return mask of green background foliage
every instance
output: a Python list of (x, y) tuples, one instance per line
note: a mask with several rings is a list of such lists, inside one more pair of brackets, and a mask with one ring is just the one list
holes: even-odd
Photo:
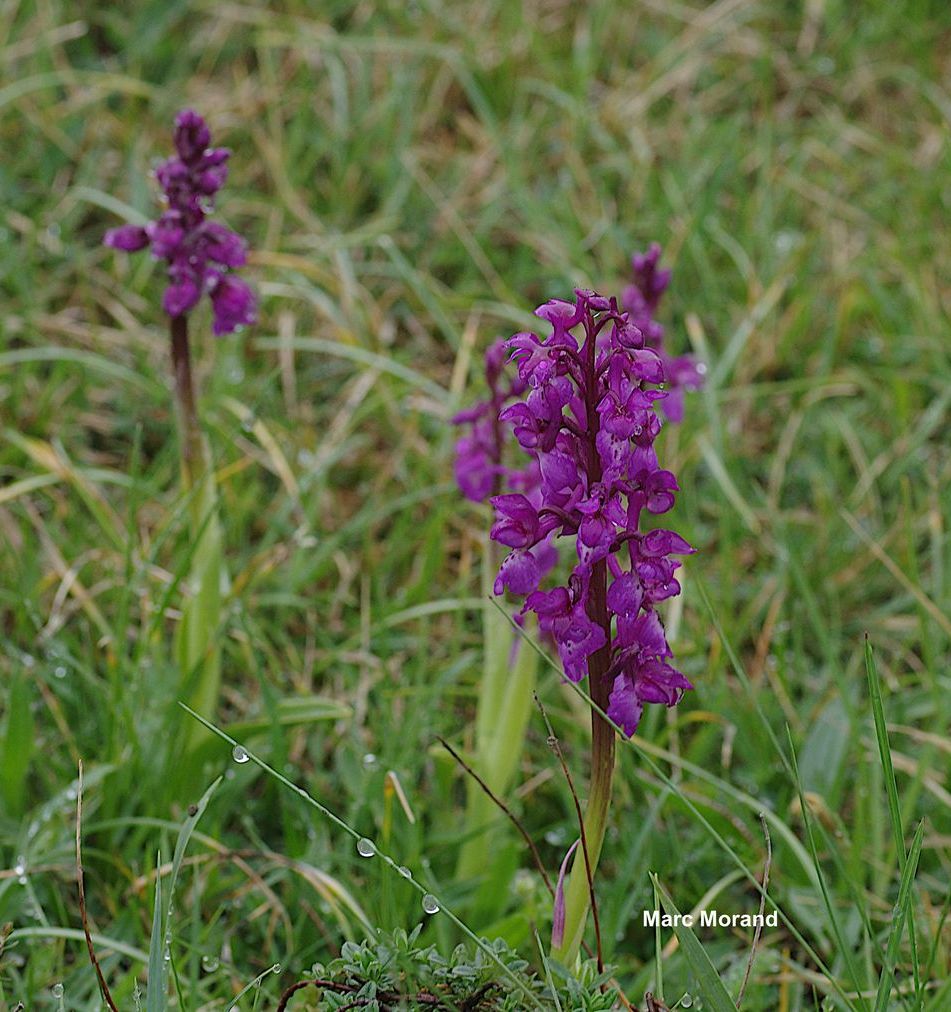
[[(159, 264), (102, 248), (105, 228), (155, 213), (152, 166), (167, 153), (174, 112), (192, 104), (234, 154), (220, 215), (249, 239), (262, 319), (246, 333), (212, 341), (207, 309), (193, 316), (202, 419), (215, 457), (230, 589), (222, 611), (220, 725), (397, 859), (476, 931), (506, 939), (545, 975), (532, 930), (547, 936), (551, 904), (516, 837), (497, 819), (490, 881), (455, 879), (466, 784), (435, 735), (468, 750), (482, 660), (481, 557), (488, 512), (459, 498), (451, 478), (452, 411), (480, 394), (480, 354), (490, 340), (530, 324), (533, 306), (584, 285), (619, 294), (632, 252), (658, 239), (675, 274), (662, 316), (673, 350), (693, 350), (708, 363), (707, 386), (657, 446), (684, 488), (671, 522), (701, 551), (687, 561), (684, 594), (666, 618), (681, 666), (698, 688), (673, 712), (650, 708), (635, 749), (623, 748), (598, 894), (606, 958), (632, 1001), (662, 983), (668, 1004), (699, 989), (694, 967), (669, 931), (656, 943), (639, 912), (654, 905), (653, 871), (677, 907), (756, 912), (765, 847), (758, 814), (765, 812), (774, 844), (770, 892), (792, 923), (763, 933), (743, 1009), (948, 1008), (949, 972), (949, 572), (951, 349), (948, 339), (951, 18), (944, 3), (599, 2), (199, 3), (84, 4), (6, 0), (0, 7), (0, 328), (0, 706), (0, 921), (15, 925), (0, 960), (0, 1003), (57, 1008), (49, 987), (63, 980), (69, 1008), (99, 1008), (79, 929), (72, 848), (78, 758), (86, 764), (84, 831), (88, 907), (107, 977), (124, 1009), (146, 976), (157, 851), (168, 861), (189, 806), (225, 771), (181, 866), (171, 922), (172, 978), (183, 1008), (224, 1008), (250, 980), (280, 962), (261, 982), (263, 1008), (288, 984), (374, 927), (409, 930), (425, 918), (423, 941), (449, 953), (460, 936), (447, 916), (423, 917), (417, 893), (292, 794), (209, 738), (202, 777), (175, 776), (189, 720), (178, 706), (174, 635), (190, 564), (189, 504), (180, 496)], [(536, 716), (509, 800), (554, 872), (575, 835), (573, 803)], [(538, 689), (581, 785), (588, 736), (585, 705), (543, 664)], [(749, 931), (699, 933), (701, 947), (735, 998), (751, 950)], [(884, 724), (873, 722), (862, 638), (872, 639)], [(899, 885), (921, 819), (917, 877)], [(915, 932), (893, 937), (899, 899)], [(395, 800), (388, 771), (396, 773), (415, 821)], [(499, 900), (491, 922), (478, 912), (487, 893)], [(901, 994), (879, 989), (890, 966)]]

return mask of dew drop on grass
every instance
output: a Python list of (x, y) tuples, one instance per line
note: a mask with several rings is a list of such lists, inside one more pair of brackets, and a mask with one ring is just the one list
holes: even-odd
[(368, 753), (363, 756), (362, 764), (367, 769), (372, 769), (376, 767), (378, 763), (377, 756), (373, 753)]
[(58, 998), (63, 998), (65, 991), (63, 983), (55, 983), (51, 988), (51, 993), (53, 997)]
[(682, 1008), (691, 1008), (693, 1005), (693, 998), (689, 993), (686, 993), (682, 996), (680, 1004)]
[(250, 757), (246, 749), (241, 745), (235, 745), (232, 751), (232, 755), (235, 762), (242, 764), (249, 762)]
[(220, 966), (219, 960), (216, 956), (204, 955), (201, 960), (203, 971), (210, 973), (215, 972)]
[(359, 855), (365, 858), (373, 857), (376, 853), (376, 847), (372, 840), (364, 837), (358, 840), (357, 843), (356, 848)]
[(54, 670), (54, 676), (59, 679), (65, 678), (67, 674), (67, 670), (65, 666), (59, 665)]
[(398, 869), (399, 874), (405, 878), (411, 878), (412, 874), (410, 869), (405, 866), (400, 866)]
[(26, 871), (26, 858), (22, 855), (17, 855), (15, 860), (14, 873), (18, 878), (24, 876)]
[(276, 974), (280, 974), (283, 966), (279, 963), (274, 963), (270, 969), (270, 972)]
[(438, 912), (440, 908), (437, 900), (432, 894), (426, 893), (422, 899), (422, 907), (427, 914), (434, 914)]

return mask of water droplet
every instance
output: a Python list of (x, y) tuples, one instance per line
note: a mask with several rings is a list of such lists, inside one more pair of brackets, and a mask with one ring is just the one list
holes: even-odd
[(26, 870), (26, 857), (18, 854), (15, 860), (15, 865), (13, 870), (15, 875), (19, 877), (24, 875)]
[(698, 362), (696, 365), (697, 372), (701, 375), (705, 375), (708, 370), (706, 363), (702, 362)]
[(241, 422), (241, 427), (243, 431), (248, 433), (252, 432), (256, 423), (256, 418), (250, 414), (244, 417)]
[(65, 678), (67, 674), (67, 667), (60, 665), (54, 669), (54, 676), (60, 679)]
[(680, 1003), (681, 1007), (685, 1008), (689, 1008), (693, 1006), (693, 998), (689, 993), (685, 993), (682, 997)]
[(549, 844), (553, 846), (557, 846), (565, 842), (565, 834), (564, 827), (558, 827), (547, 831), (544, 835), (544, 840)]
[(240, 1012), (240, 1011), (237, 1005), (232, 1005), (230, 1009), (229, 1008), (229, 1012)]
[(437, 900), (432, 894), (426, 893), (422, 899), (422, 906), (424, 911), (428, 914), (434, 914), (438, 912), (440, 908)]
[(378, 764), (377, 756), (374, 753), (370, 752), (364, 755), (362, 760), (363, 766), (367, 769), (374, 769)]
[(28, 880), (26, 874), (21, 874), (17, 879), (18, 884), (22, 886), (27, 885)]
[(405, 866), (399, 866), (398, 870), (399, 874), (405, 878), (411, 878), (412, 876), (411, 870)]
[(364, 837), (359, 839), (357, 842), (356, 848), (359, 855), (365, 858), (369, 858), (374, 856), (376, 852), (376, 847), (372, 840)]
[(234, 761), (240, 764), (248, 763), (250, 757), (246, 749), (241, 745), (235, 745), (232, 750), (232, 754)]
[(36, 662), (34, 657), (30, 654), (24, 653), (21, 658), (23, 666), (30, 669), (34, 667)]
[(271, 966), (270, 972), (277, 974), (281, 973), (282, 967), (281, 963), (276, 963)]
[(209, 973), (215, 972), (219, 967), (219, 960), (216, 956), (204, 955), (201, 961), (203, 970)]
[(58, 998), (62, 998), (65, 992), (64, 985), (59, 982), (51, 986), (51, 993), (53, 997)]

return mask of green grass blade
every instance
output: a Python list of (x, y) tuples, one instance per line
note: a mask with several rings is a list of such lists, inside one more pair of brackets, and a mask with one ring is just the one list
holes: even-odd
[(865, 1010), (869, 1006), (861, 995), (862, 989), (854, 963), (851, 950), (845, 938), (822, 871), (808, 807), (803, 788), (791, 732), (787, 724), (787, 736), (789, 744), (796, 790), (797, 790), (803, 822), (819, 885), (821, 895), (834, 936), (841, 955), (844, 960), (853, 986), (859, 997), (860, 1007)]
[(161, 862), (161, 853), (159, 852), (156, 865), (154, 905), (148, 964), (148, 985), (146, 1001), (146, 1012), (167, 1012), (167, 980), (165, 971), (164, 950), (165, 941), (162, 928), (163, 920)]
[[(904, 843), (903, 823), (885, 716), (881, 682), (870, 641), (866, 634), (865, 643), (865, 662), (878, 748), (884, 774), (889, 813), (899, 867), (904, 876), (907, 860)], [(921, 989), (920, 973), (914, 920), (909, 921), (909, 939), (912, 955), (915, 990), (920, 997)]]
[[(168, 907), (170, 915), (173, 897), (178, 875), (187, 845), (196, 826), (203, 814), (212, 795), (222, 781), (222, 777), (218, 776), (206, 790), (198, 802), (189, 810), (189, 814), (182, 825), (176, 843), (168, 886)], [(166, 935), (170, 929), (170, 925), (166, 919)]]
[(886, 725), (880, 678), (869, 639), (866, 634), (865, 643), (865, 663), (874, 722), (879, 753), (884, 773), (889, 812), (899, 865), (903, 870), (905, 863), (904, 835), (902, 825), (901, 812)]
[(8, 815), (16, 817), (22, 814), (24, 807), (27, 774), (35, 746), (34, 731), (34, 720), (31, 708), (31, 678), (22, 671), (12, 678), (6, 703), (7, 717), (2, 743), (0, 743), (0, 786), (3, 800)]
[(886, 1012), (899, 954), (899, 949), (906, 919), (911, 923), (910, 912), (913, 885), (922, 846), (924, 825), (923, 820), (918, 826), (902, 875), (897, 900), (893, 911), (891, 928), (887, 945), (885, 965), (883, 966), (875, 1001), (874, 1012)]
[(709, 1012), (736, 1012), (736, 1006), (708, 955), (693, 930), (680, 922), (679, 912), (674, 902), (659, 881), (656, 875), (651, 874), (651, 880), (665, 910), (670, 915), (675, 917), (674, 931), (685, 957), (696, 980), (698, 989)]

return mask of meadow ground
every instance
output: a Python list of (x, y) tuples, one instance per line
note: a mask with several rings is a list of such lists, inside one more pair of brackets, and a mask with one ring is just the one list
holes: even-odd
[[(234, 154), (220, 212), (250, 240), (261, 321), (246, 332), (213, 342), (204, 310), (194, 324), (202, 417), (217, 464), (230, 590), (220, 631), (224, 675), (216, 723), (398, 860), (475, 933), (507, 939), (542, 975), (551, 904), (520, 840), (498, 819), (489, 879), (456, 876), (466, 779), (436, 737), (468, 747), (482, 662), (480, 565), (489, 513), (459, 497), (452, 478), (452, 412), (481, 393), (480, 354), (492, 339), (525, 327), (535, 304), (585, 285), (616, 294), (627, 281), (629, 254), (659, 240), (675, 273), (662, 315), (673, 349), (692, 350), (708, 364), (707, 383), (659, 443), (683, 490), (671, 522), (697, 547), (667, 629), (694, 691), (673, 711), (653, 707), (621, 759), (598, 893), (605, 960), (635, 1004), (650, 990), (695, 1009), (706, 985), (691, 938), (643, 926), (657, 879), (679, 908), (755, 913), (766, 851), (761, 812), (773, 843), (769, 893), (788, 919), (762, 932), (743, 1010), (951, 1009), (949, 724), (951, 311), (951, 17), (944, 3), (681, 2), (279, 3), (144, 2), (130, 7), (7, 0), (0, 5), (0, 289), (3, 297), (0, 438), (0, 922), (13, 924), (0, 959), (0, 1007), (99, 1009), (99, 996), (79, 929), (74, 850), (77, 761), (85, 762), (84, 855), (89, 915), (108, 982), (123, 1010), (146, 981), (157, 853), (168, 863), (188, 808), (222, 772), (181, 867), (169, 932), (176, 1008), (229, 1009), (241, 989), (278, 962), (238, 1007), (273, 1008), (282, 989), (377, 928), (414, 927), (446, 953), (463, 935), (446, 913), (424, 914), (418, 893), (305, 801), (209, 735), (201, 780), (176, 777), (185, 716), (172, 648), (192, 534), (180, 493), (159, 266), (102, 247), (104, 229), (155, 209), (154, 162), (167, 154), (174, 112), (194, 105)], [(572, 801), (536, 714), (509, 799), (553, 874), (576, 832)], [(582, 791), (588, 734), (584, 703), (546, 666), (538, 690)], [(700, 944), (734, 997), (748, 966), (752, 930), (697, 928)], [(876, 732), (869, 686), (881, 688), (888, 746)], [(876, 661), (866, 679), (865, 633)]]

